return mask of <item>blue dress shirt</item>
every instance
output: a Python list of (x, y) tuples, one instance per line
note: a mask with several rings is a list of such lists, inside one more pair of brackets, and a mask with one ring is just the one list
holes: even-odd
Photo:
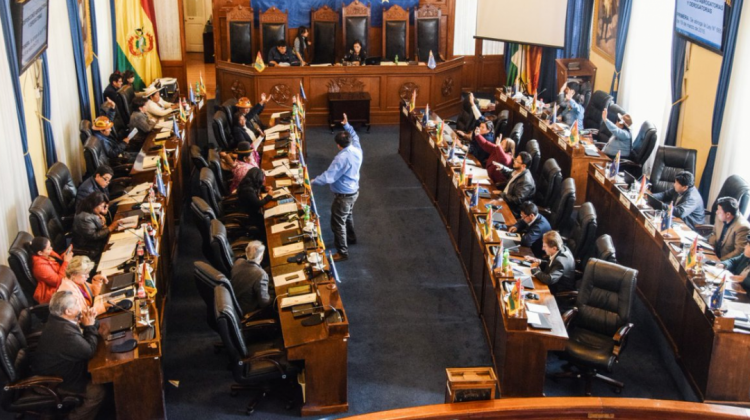
[(320, 186), (330, 184), (333, 192), (339, 194), (351, 194), (356, 193), (359, 189), (360, 169), (363, 159), (363, 154), (359, 138), (352, 126), (347, 123), (344, 128), (349, 135), (351, 140), (351, 144), (338, 152), (327, 170), (312, 181), (312, 184)]
[(606, 126), (612, 134), (612, 136), (602, 151), (607, 155), (613, 158), (616, 156), (619, 150), (621, 158), (628, 158), (631, 152), (632, 146), (632, 135), (629, 130), (620, 128), (608, 119), (603, 119)]
[(562, 96), (563, 100), (559, 102), (562, 109), (561, 117), (564, 123), (569, 125), (572, 127), (573, 124), (577, 119), (578, 123), (579, 131), (584, 129), (583, 121), (584, 113), (584, 108), (579, 104), (574, 99), (566, 100)]

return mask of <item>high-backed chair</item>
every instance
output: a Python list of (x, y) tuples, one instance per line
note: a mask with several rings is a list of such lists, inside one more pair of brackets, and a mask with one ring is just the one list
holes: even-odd
[(222, 223), (215, 219), (211, 221), (210, 237), (211, 237), (210, 245), (211, 251), (209, 258), (213, 266), (220, 270), (227, 276), (231, 276), (231, 272), (235, 259), (245, 254), (241, 247), (233, 248), (227, 236), (227, 232)]
[(550, 158), (543, 164), (536, 186), (537, 186), (534, 201), (539, 207), (547, 208), (551, 207), (554, 202), (555, 198), (559, 195), (562, 181), (562, 174), (561, 169), (554, 158)]
[(339, 20), (339, 13), (325, 5), (324, 6), (311, 12), (311, 30), (312, 54), (312, 64), (331, 64), (336, 62), (336, 37)]
[(43, 236), (49, 239), (54, 250), (59, 253), (63, 252), (67, 246), (66, 232), (64, 228), (61, 220), (57, 214), (51, 201), (45, 196), (39, 195), (33, 201), (29, 209), (29, 219), (33, 235), (36, 236)]
[(129, 123), (130, 119), (130, 115), (132, 111), (131, 106), (132, 102), (135, 97), (135, 93), (134, 89), (132, 85), (125, 85), (117, 91), (118, 99), (116, 103), (116, 110), (126, 127)]
[(255, 60), (252, 49), (253, 41), (253, 22), (254, 16), (252, 7), (240, 4), (226, 13), (226, 38), (228, 42), (229, 61), (234, 63), (243, 64), (252, 64)]
[[(727, 197), (732, 197), (738, 200), (739, 205), (738, 212), (739, 212), (738, 217), (744, 217), (748, 215), (747, 211), (748, 203), (750, 200), (750, 185), (740, 176), (735, 174), (728, 177), (724, 182), (716, 198)], [(715, 199), (710, 210), (705, 213), (709, 214), (711, 227), (714, 223), (718, 204)]]
[(92, 136), (87, 141), (84, 146), (84, 156), (86, 164), (86, 177), (93, 176), (97, 168), (102, 165), (107, 165), (112, 168), (117, 178), (127, 177), (132, 169), (133, 164), (129, 163), (122, 163), (118, 161), (111, 161), (107, 156), (103, 145), (99, 138)]
[(594, 250), (598, 225), (596, 211), (592, 203), (586, 201), (578, 210), (576, 220), (574, 221), (572, 229), (568, 238), (567, 244), (576, 261), (577, 268), (582, 269), (592, 254)]
[(241, 225), (245, 225), (249, 223), (249, 219), (248, 215), (242, 212), (235, 212), (225, 213), (225, 206), (230, 210), (238, 210), (239, 206), (239, 202), (234, 197), (225, 201), (221, 194), (215, 177), (210, 168), (202, 168), (199, 173), (200, 193), (200, 198), (210, 205), (217, 217), (221, 220), (225, 222), (233, 221)]
[(228, 116), (223, 110), (219, 109), (213, 114), (212, 126), (214, 137), (217, 147), (221, 150), (230, 150), (234, 142), (231, 131), (231, 126), (228, 120)]
[(194, 168), (198, 171), (204, 167), (208, 167), (208, 163), (206, 159), (203, 155), (199, 146), (193, 144), (190, 148), (190, 155)]
[(355, 40), (361, 41), (363, 50), (369, 53), (369, 36), (371, 13), (370, 3), (366, 5), (358, 0), (355, 0), (347, 6), (342, 7), (343, 35), (343, 47), (341, 51), (350, 51)]
[[(201, 197), (192, 197), (190, 206), (194, 219), (202, 238), (202, 249), (203, 253), (207, 258), (211, 253), (211, 222), (214, 220), (219, 220), (211, 207)], [(222, 222), (227, 233), (233, 249), (238, 247), (244, 250), (244, 247), (250, 239), (259, 237), (259, 234), (256, 227), (244, 227), (232, 221), (226, 223)]]
[(508, 110), (504, 110), (499, 113), (497, 118), (495, 121), (495, 138), (503, 138), (507, 136), (507, 128), (509, 124), (509, 117), (510, 115)]
[(670, 190), (673, 186), (676, 174), (685, 171), (687, 171), (695, 175), (695, 168), (697, 151), (693, 149), (689, 149), (669, 146), (660, 146), (657, 150), (653, 165), (651, 174), (652, 192), (656, 193)]
[(261, 53), (268, 62), (268, 54), (272, 47), (274, 47), (279, 40), (283, 40), (287, 43), (288, 35), (288, 13), (285, 9), (284, 13), (274, 6), (259, 15), (260, 37)]
[(39, 335), (39, 331), (33, 331), (33, 317), (35, 316), (41, 320), (46, 320), (49, 314), (48, 305), (43, 305), (31, 306), (19, 284), (13, 271), (8, 267), (4, 265), (0, 265), (0, 300), (10, 303), (15, 313), (19, 326), (27, 339), (36, 341)]
[(88, 139), (93, 136), (93, 132), (91, 129), (91, 121), (84, 119), (79, 124), (79, 133), (81, 141), (81, 144), (85, 144)]
[(409, 8), (405, 10), (398, 5), (394, 5), (387, 9), (383, 9), (382, 51), (383, 60), (394, 61), (397, 56), (399, 60), (408, 61), (409, 55)]
[(595, 246), (595, 254), (597, 259), (613, 263), (617, 263), (616, 250), (611, 236), (607, 234), (604, 234), (596, 239)]
[(57, 386), (63, 381), (61, 377), (38, 376), (31, 376), (30, 361), (30, 354), (25, 337), (17, 321), (12, 306), (7, 302), (0, 301), (0, 359), (0, 384), (2, 391), (0, 402), (4, 411), (21, 415), (28, 414), (55, 416), (63, 417), (83, 402), (83, 397), (78, 395), (58, 393)]
[(583, 119), (584, 128), (594, 128), (598, 129), (602, 123), (602, 113), (604, 109), (608, 109), (613, 101), (613, 97), (604, 91), (595, 91), (584, 111), (584, 121)]
[(430, 4), (426, 4), (414, 10), (415, 40), (416, 56), (418, 61), (427, 62), (431, 51), (436, 61), (443, 61), (445, 56), (442, 47), (442, 27), (441, 23), (442, 11), (437, 7)]
[(45, 183), (50, 198), (56, 210), (61, 217), (65, 228), (70, 230), (75, 213), (77, 189), (70, 172), (67, 166), (61, 162), (57, 162), (51, 166), (47, 172), (47, 177)]
[[(613, 102), (609, 105), (608, 110), (607, 119), (612, 122), (616, 124), (619, 120), (618, 113), (624, 115), (628, 113), (625, 110), (617, 104)], [(611, 131), (607, 128), (606, 124), (603, 120), (598, 128), (599, 131), (595, 139), (599, 142), (605, 143), (609, 141), (609, 140), (612, 135)]]
[(615, 387), (618, 393), (624, 387), (623, 383), (607, 377), (598, 372), (612, 372), (625, 346), (627, 337), (633, 326), (630, 321), (635, 294), (637, 271), (623, 266), (596, 259), (590, 259), (585, 269), (581, 285), (574, 308), (566, 312), (563, 317), (568, 329), (569, 340), (567, 341), (564, 358), (568, 360), (571, 368), (575, 367), (578, 372), (571, 370), (554, 376), (564, 377), (585, 378), (585, 395), (591, 395), (592, 379), (599, 379)]
[(525, 147), (525, 151), (530, 154), (532, 158), (532, 162), (529, 168), (530, 171), (535, 180), (538, 180), (539, 176), (539, 166), (541, 158), (541, 154), (539, 146), (538, 141), (534, 139), (527, 141)]
[(32, 271), (32, 255), (29, 247), (33, 237), (29, 232), (19, 231), (9, 249), (8, 263), (16, 278), (28, 302), (35, 302), (33, 296), (36, 289), (37, 283)]
[(560, 193), (549, 210), (539, 210), (548, 220), (553, 230), (554, 229), (560, 231), (564, 230), (570, 222), (571, 216), (576, 199), (576, 193), (575, 182), (573, 178), (568, 178), (562, 181)]
[(221, 157), (218, 151), (214, 149), (209, 149), (207, 154), (207, 158), (208, 166), (213, 172), (220, 190), (221, 194), (225, 197), (230, 195), (229, 187), (229, 183), (230, 179), (225, 179), (225, 173), (221, 165)]
[(650, 157), (657, 143), (657, 134), (656, 127), (651, 123), (646, 120), (642, 125), (634, 141), (630, 157), (627, 159), (622, 159), (620, 165), (621, 170), (626, 170), (631, 174), (637, 178), (641, 176), (643, 172), (643, 166)]
[(521, 141), (523, 136), (524, 127), (523, 123), (518, 122), (513, 128), (509, 136), (512, 140), (513, 139), (516, 145), (516, 154), (520, 153), (522, 149)]
[[(227, 280), (225, 275), (209, 264), (202, 261), (196, 261), (194, 264), (194, 280), (198, 291), (206, 306), (206, 321), (210, 328), (218, 332), (215, 315), (214, 302), (214, 288)], [(223, 347), (220, 345), (215, 345), (216, 348)]]
[(242, 321), (230, 294), (226, 288), (217, 285), (214, 290), (215, 321), (224, 345), (232, 360), (232, 372), (234, 379), (237, 383), (231, 386), (231, 392), (234, 396), (241, 389), (261, 390), (260, 394), (252, 399), (246, 408), (247, 415), (253, 413), (260, 397), (265, 396), (270, 381), (294, 378), (299, 369), (287, 361), (282, 341), (278, 339), (268, 339), (262, 340), (257, 338), (251, 342), (245, 340), (251, 337), (255, 326), (243, 325)]

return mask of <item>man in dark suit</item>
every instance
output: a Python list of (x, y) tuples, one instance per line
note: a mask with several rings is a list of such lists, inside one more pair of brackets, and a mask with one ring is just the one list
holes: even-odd
[(60, 291), (52, 296), (49, 307), (50, 315), (41, 335), (36, 349), (32, 354), (32, 369), (35, 375), (62, 377), (63, 382), (57, 387), (61, 391), (85, 396), (82, 405), (73, 410), (68, 418), (72, 420), (95, 419), (101, 405), (106, 395), (106, 390), (103, 385), (92, 384), (88, 370), (88, 362), (95, 354), (98, 342), (98, 335), (95, 310), (89, 307), (82, 307), (78, 297), (68, 291)]
[(103, 97), (110, 100), (113, 103), (117, 103), (118, 90), (122, 87), (123, 83), (123, 79), (121, 74), (119, 72), (115, 72), (109, 76), (109, 85), (105, 89), (103, 93)]
[(678, 217), (684, 221), (691, 229), (695, 229), (695, 225), (704, 223), (705, 217), (705, 207), (701, 196), (694, 184), (694, 177), (692, 173), (686, 171), (682, 171), (675, 176), (674, 187), (672, 190), (654, 194), (654, 198), (667, 204), (674, 202), (673, 216)]
[(734, 197), (722, 197), (717, 199), (716, 217), (713, 231), (708, 238), (708, 243), (713, 246), (717, 257), (723, 260), (732, 258), (741, 254), (747, 242), (747, 237), (750, 232), (750, 224), (742, 215), (739, 211), (739, 203)]
[(543, 249), (547, 256), (546, 260), (541, 260), (531, 257), (525, 257), (527, 261), (531, 261), (538, 264), (532, 270), (532, 274), (540, 281), (549, 286), (551, 292), (555, 294), (566, 291), (571, 291), (575, 290), (575, 260), (568, 248), (564, 245), (561, 237), (557, 231), (549, 231), (543, 235)]
[(527, 168), (531, 164), (532, 158), (526, 151), (520, 153), (514, 160), (512, 169), (505, 166), (497, 162), (493, 162), (505, 175), (509, 180), (501, 195), (502, 199), (507, 203), (515, 215), (518, 215), (518, 207), (523, 203), (531, 200), (535, 192), (535, 182), (531, 173)]
[(247, 314), (254, 311), (269, 308), (275, 297), (274, 287), (269, 278), (268, 274), (260, 265), (264, 257), (265, 247), (259, 240), (250, 241), (245, 249), (246, 259), (241, 258), (236, 261), (231, 271), (231, 279), (232, 287), (235, 292), (237, 300), (244, 314)]
[(101, 165), (96, 170), (93, 176), (90, 177), (82, 183), (77, 189), (76, 202), (77, 208), (84, 199), (94, 192), (101, 192), (109, 201), (109, 185), (114, 175), (112, 168), (106, 165)]
[(522, 234), (521, 245), (525, 247), (530, 247), (537, 258), (541, 258), (544, 254), (542, 243), (544, 234), (551, 230), (551, 226), (545, 217), (538, 213), (538, 207), (533, 203), (529, 201), (524, 203), (520, 207), (520, 218), (514, 226), (509, 227), (508, 231), (512, 233), (517, 232)]

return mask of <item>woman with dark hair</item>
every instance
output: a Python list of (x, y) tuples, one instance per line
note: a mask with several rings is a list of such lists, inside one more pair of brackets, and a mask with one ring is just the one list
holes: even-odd
[(355, 62), (360, 64), (358, 65), (364, 65), (366, 57), (366, 52), (363, 48), (362, 42), (359, 40), (355, 40), (348, 54), (345, 55), (344, 60), (346, 62), (354, 63)]
[(107, 226), (106, 219), (108, 211), (108, 201), (103, 193), (95, 192), (86, 197), (79, 208), (74, 220), (72, 229), (73, 245), (78, 254), (84, 254), (95, 260), (99, 257), (109, 237), (110, 233), (117, 230), (119, 226), (119, 222), (114, 222)]
[(65, 276), (65, 270), (73, 257), (72, 246), (61, 256), (53, 250), (49, 238), (38, 236), (33, 239), (29, 246), (32, 257), (32, 272), (33, 276), (37, 281), (37, 285), (33, 297), (40, 304), (47, 304)]
[(304, 26), (300, 26), (298, 29), (298, 36), (294, 39), (293, 48), (293, 52), (297, 57), (300, 62), (300, 66), (305, 66), (309, 60), (308, 59), (308, 47), (312, 44), (309, 40), (309, 32), (308, 28)]
[(135, 73), (131, 70), (126, 70), (126, 71), (122, 73), (123, 85), (123, 86), (128, 85), (133, 86), (135, 78)]
[(264, 184), (265, 177), (262, 170), (256, 167), (252, 167), (247, 173), (238, 186), (237, 192), (240, 203), (246, 211), (249, 216), (251, 225), (257, 228), (265, 241), (265, 229), (263, 213), (263, 206), (274, 199), (270, 194), (261, 199), (261, 193), (267, 193), (268, 189)]

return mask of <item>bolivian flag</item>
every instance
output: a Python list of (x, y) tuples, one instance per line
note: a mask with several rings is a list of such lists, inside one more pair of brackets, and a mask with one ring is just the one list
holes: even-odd
[(120, 71), (131, 70), (135, 72), (134, 89), (141, 90), (155, 79), (162, 76), (161, 64), (158, 53), (152, 0), (115, 0), (115, 8), (114, 12), (117, 17), (117, 67)]
[(258, 52), (256, 58), (256, 60), (253, 66), (259, 73), (265, 70), (266, 67), (264, 61), (260, 52)]

